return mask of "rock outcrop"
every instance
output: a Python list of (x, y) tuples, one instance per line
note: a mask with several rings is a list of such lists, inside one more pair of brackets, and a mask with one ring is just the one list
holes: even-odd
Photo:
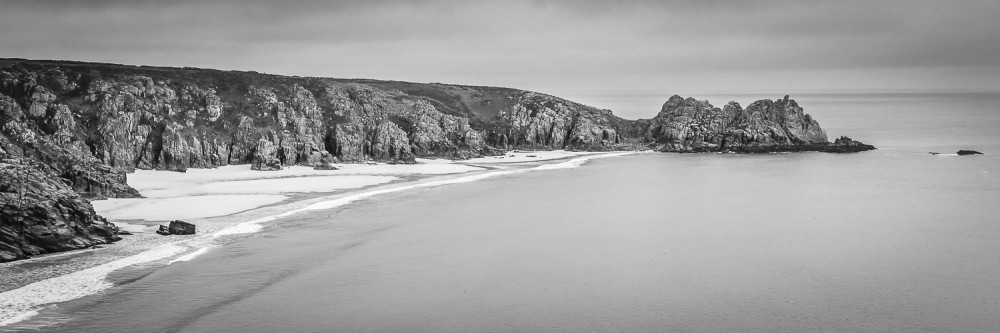
[(65, 178), (59, 178), (46, 166), (27, 163), (18, 159), (5, 158), (0, 160), (0, 243), (0, 262), (28, 258), (35, 255), (68, 250), (85, 248), (98, 244), (110, 243), (120, 239), (116, 234), (117, 230), (113, 225), (96, 215), (91, 204), (71, 188)]
[(762, 100), (752, 103), (745, 109), (735, 102), (731, 102), (721, 109), (713, 106), (708, 102), (674, 95), (665, 103), (657, 116), (649, 120), (644, 139), (655, 144), (655, 150), (669, 152), (696, 152), (717, 151), (752, 152), (815, 150), (819, 149), (799, 149), (819, 144), (824, 146), (828, 143), (826, 134), (815, 120), (787, 96), (779, 100)]

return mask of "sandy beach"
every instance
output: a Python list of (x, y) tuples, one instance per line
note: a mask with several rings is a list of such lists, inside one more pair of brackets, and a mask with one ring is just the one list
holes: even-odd
[[(619, 154), (555, 151), (513, 151), (503, 156), (477, 158), (458, 162), (442, 159), (418, 159), (417, 165), (366, 164), (337, 164), (338, 170), (315, 170), (311, 168), (295, 166), (278, 171), (252, 171), (249, 165), (236, 165), (210, 169), (191, 169), (184, 173), (163, 171), (141, 170), (129, 175), (128, 181), (144, 198), (102, 200), (93, 202), (96, 211), (134, 235), (124, 235), (122, 241), (89, 249), (52, 254), (26, 260), (0, 264), (0, 326), (24, 320), (43, 307), (96, 293), (114, 286), (113, 272), (124, 269), (153, 269), (176, 262), (190, 260), (215, 247), (259, 231), (271, 222), (304, 211), (333, 208), (382, 194), (424, 187), (433, 187), (528, 171), (579, 166), (588, 159)], [(197, 225), (198, 234), (190, 236), (163, 236), (154, 234), (159, 225), (179, 218)]]

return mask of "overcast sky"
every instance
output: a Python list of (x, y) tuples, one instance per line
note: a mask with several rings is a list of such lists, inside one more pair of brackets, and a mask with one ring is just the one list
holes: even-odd
[(1000, 90), (1000, 0), (796, 1), (701, 0), (697, 1), (219, 1), (152, 1), (122, 0), (92, 1), (0, 1), (0, 57), (51, 59), (246, 70), (289, 75), (385, 79), (515, 87), (586, 100), (589, 93), (626, 92), (698, 93), (703, 92), (793, 92), (920, 89), (931, 90)]

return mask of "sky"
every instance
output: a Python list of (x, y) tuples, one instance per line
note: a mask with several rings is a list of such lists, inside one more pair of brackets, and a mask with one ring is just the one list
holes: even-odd
[(749, 1), (745, 0), (655, 1), (456, 1), (434, 0), (402, 1), (263, 1), (259, 0), (197, 1), (96, 0), (92, 1), (0, 0), (0, 57), (71, 60), (162, 66), (183, 66), (252, 71), (288, 75), (378, 79), (511, 87), (542, 92), (592, 104), (615, 103), (599, 95), (622, 93), (672, 94), (904, 91), (1000, 91), (1000, 0)]

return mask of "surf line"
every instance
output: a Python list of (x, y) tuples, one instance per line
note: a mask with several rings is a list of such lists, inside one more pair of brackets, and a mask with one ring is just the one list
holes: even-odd
[(386, 189), (370, 191), (332, 200), (315, 203), (305, 207), (278, 214), (240, 223), (218, 231), (212, 235), (213, 238), (223, 236), (259, 232), (263, 227), (263, 223), (286, 217), (303, 212), (317, 210), (329, 209), (344, 206), (356, 201), (385, 194), (399, 192), (419, 188), (437, 187), (446, 185), (471, 182), (506, 175), (518, 174), (535, 171), (550, 170), (573, 168), (581, 166), (586, 162), (593, 159), (623, 156), (634, 154), (634, 152), (621, 152), (581, 157), (558, 163), (545, 164), (530, 168), (489, 172), (481, 174), (423, 183)]
[[(129, 266), (183, 255), (167, 263), (169, 264), (191, 260), (207, 252), (216, 245), (209, 243), (188, 254), (192, 247), (191, 240), (164, 244), (134, 255), (83, 270), (29, 284), (20, 288), (0, 293), (0, 328), (26, 320), (38, 314), (38, 310), (50, 304), (59, 303), (98, 293), (114, 286), (105, 279), (111, 272)], [(231, 235), (253, 233), (260, 231), (265, 223), (303, 212), (341, 207), (356, 201), (385, 194), (399, 192), (417, 188), (426, 188), (477, 181), (500, 176), (547, 170), (567, 169), (581, 166), (589, 160), (630, 155), (636, 152), (621, 152), (579, 157), (559, 163), (544, 164), (530, 168), (497, 171), (474, 175), (366, 192), (332, 200), (315, 203), (302, 208), (237, 224), (218, 231), (212, 234), (210, 239)]]

